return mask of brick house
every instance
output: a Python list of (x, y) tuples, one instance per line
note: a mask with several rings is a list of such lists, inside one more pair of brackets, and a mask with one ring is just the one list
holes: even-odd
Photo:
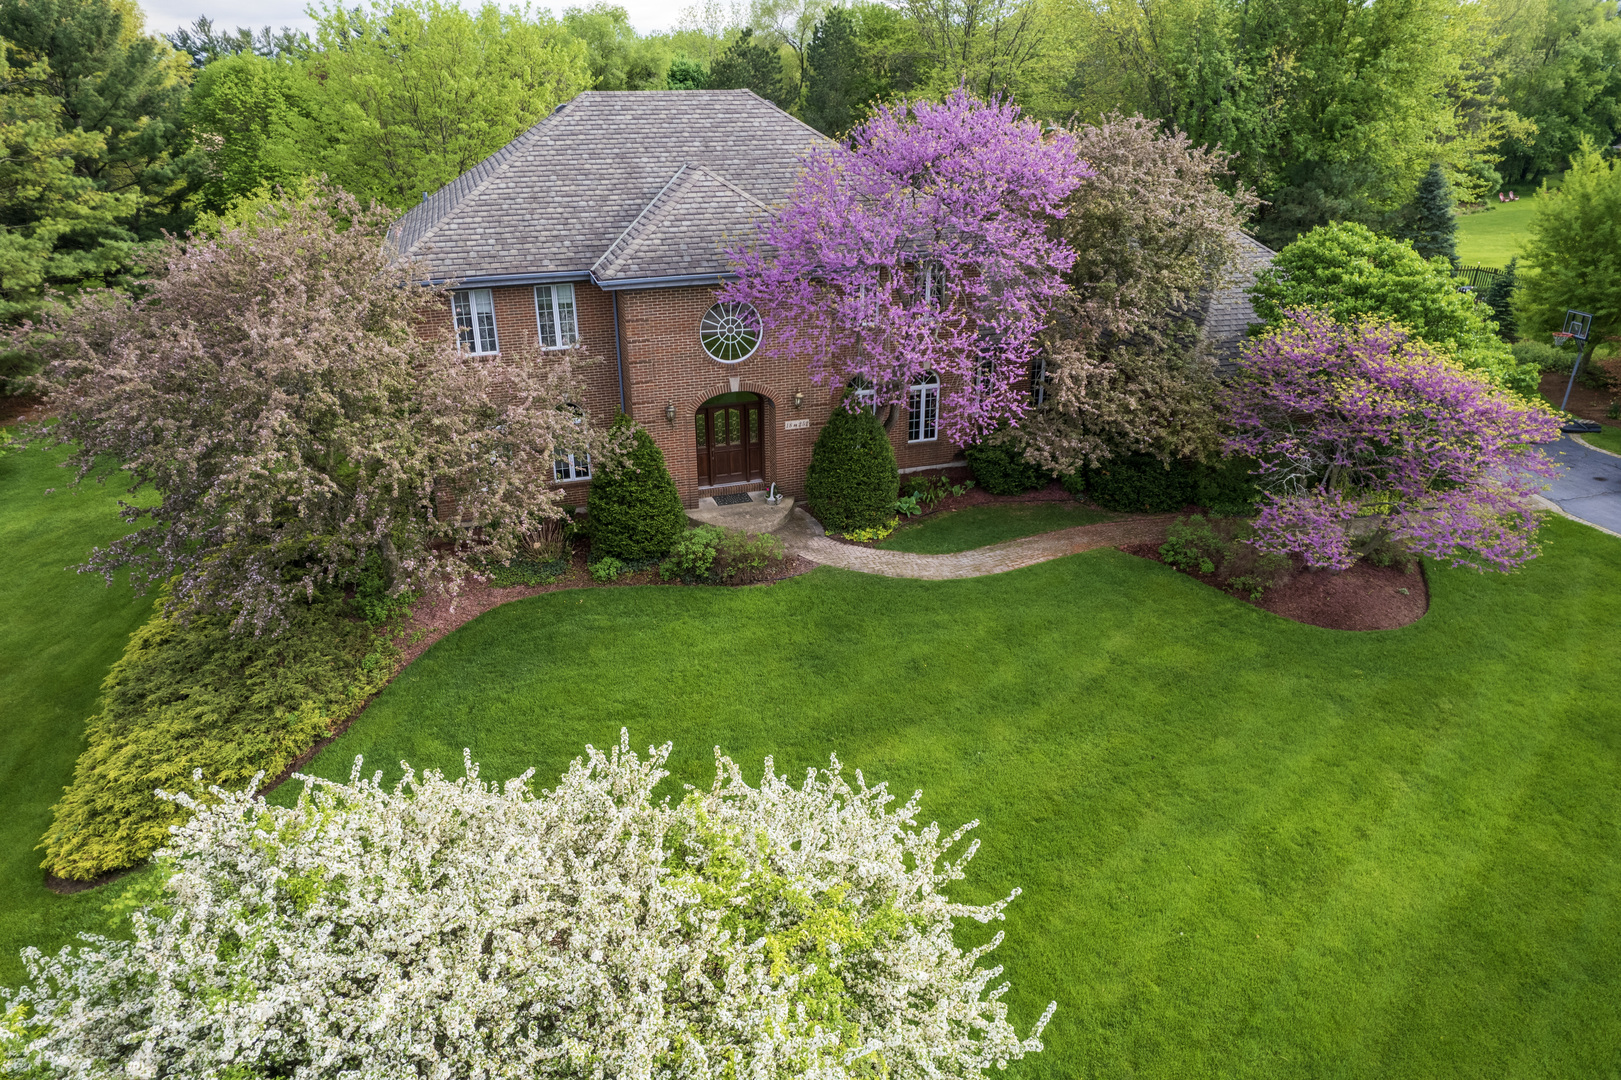
[[(457, 283), (447, 319), (471, 353), (578, 345), (594, 361), (585, 368), (582, 407), (598, 425), (625, 411), (645, 427), (662, 449), (686, 507), (696, 507), (701, 498), (759, 490), (773, 483), (788, 494), (801, 496), (812, 447), (840, 391), (811, 383), (805, 357), (770, 357), (713, 295), (729, 273), (723, 251), (790, 195), (805, 156), (832, 144), (819, 133), (747, 90), (584, 92), (403, 216), (393, 236), (401, 251), (427, 262), (436, 278)], [(960, 449), (938, 431), (939, 385), (918, 384), (908, 393), (910, 408), (883, 414), (901, 472), (928, 472), (961, 463)], [(1230, 354), (1254, 316), (1243, 290), (1273, 253), (1245, 237), (1237, 280), (1204, 301), (1203, 322), (1222, 354)], [(555, 478), (571, 503), (585, 502), (590, 463), (569, 458), (557, 463)]]
[[(583, 92), (491, 157), (411, 209), (395, 228), (400, 249), (427, 262), (437, 279), (455, 281), (452, 310), (446, 312), (470, 352), (495, 353), (504, 348), (579, 346), (594, 361), (585, 369), (582, 408), (603, 425), (622, 410), (641, 423), (660, 446), (687, 507), (702, 497), (762, 489), (774, 482), (788, 494), (801, 495), (812, 446), (836, 401), (832, 389), (812, 385), (804, 359), (771, 358), (713, 296), (729, 272), (723, 250), (790, 194), (803, 156), (830, 144), (825, 137), (747, 90)], [(912, 395), (917, 415), (889, 415), (891, 437), (902, 472), (933, 470), (960, 460), (960, 451), (937, 431), (938, 387), (921, 387)], [(570, 502), (584, 503), (590, 463), (565, 459), (555, 473)]]

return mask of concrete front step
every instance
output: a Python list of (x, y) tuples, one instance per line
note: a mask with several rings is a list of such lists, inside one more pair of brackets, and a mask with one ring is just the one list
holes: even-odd
[(711, 524), (733, 531), (756, 533), (774, 532), (787, 521), (795, 505), (795, 498), (785, 495), (775, 505), (766, 501), (766, 491), (751, 492), (751, 502), (727, 506), (716, 506), (713, 498), (701, 498), (698, 507), (687, 511), (688, 519), (696, 524)]

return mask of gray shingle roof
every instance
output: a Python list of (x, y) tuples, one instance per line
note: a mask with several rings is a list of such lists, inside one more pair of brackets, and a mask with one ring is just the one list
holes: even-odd
[(717, 240), (747, 228), (763, 208), (782, 203), (798, 177), (803, 156), (830, 145), (826, 138), (748, 90), (584, 92), (402, 217), (394, 234), (401, 249), (426, 261), (436, 277), (461, 280), (548, 275), (583, 275), (598, 265), (618, 279), (722, 273), (726, 268)]
[(592, 268), (592, 277), (605, 284), (660, 278), (690, 277), (717, 272), (724, 265), (724, 251), (733, 242), (750, 239), (754, 225), (771, 211), (769, 206), (701, 165), (685, 164)]
[(1247, 235), (1240, 233), (1238, 237), (1238, 249), (1227, 279), (1222, 286), (1214, 291), (1205, 307), (1202, 323), (1219, 363), (1229, 361), (1237, 355), (1250, 326), (1259, 323), (1248, 294), (1260, 272), (1271, 264), (1276, 253)]

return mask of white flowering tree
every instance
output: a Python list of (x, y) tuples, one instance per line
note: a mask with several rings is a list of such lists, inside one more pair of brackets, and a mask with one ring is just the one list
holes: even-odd
[(575, 760), (554, 790), (532, 794), (531, 772), (501, 785), (481, 781), (471, 760), (461, 779), (410, 773), (393, 789), (353, 772), (348, 784), (310, 779), (296, 808), (276, 808), (248, 795), (217, 790), (195, 813), (160, 857), (168, 875), (161, 899), (133, 915), (133, 941), (89, 937), (52, 958), (28, 949), (29, 983), (8, 995), (4, 1055), (11, 1071), (59, 1077), (465, 1077), (720, 1078), (973, 1077), (1037, 1050), (1052, 1006), (1023, 1040), (1007, 1021), (999, 969), (979, 963), (1002, 939), (960, 950), (951, 933), (958, 920), (998, 921), (1012, 896), (986, 907), (951, 903), (940, 889), (963, 876), (978, 843), (951, 854), (972, 823), (949, 834), (916, 824), (918, 796), (894, 811), (885, 785), (847, 784), (837, 760), (796, 787), (775, 774), (769, 757), (757, 789), (718, 751), (716, 783), (673, 804), (653, 801), (670, 745), (639, 759), (623, 734), (618, 749)]

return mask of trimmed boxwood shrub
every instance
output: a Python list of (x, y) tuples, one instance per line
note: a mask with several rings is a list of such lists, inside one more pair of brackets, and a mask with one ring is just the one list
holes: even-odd
[(965, 448), (965, 456), (979, 486), (990, 493), (1000, 495), (1014, 495), (1046, 486), (1052, 478), (1052, 474), (1047, 470), (1026, 460), (1017, 447), (999, 442), (985, 442)]
[(812, 514), (830, 531), (845, 532), (876, 527), (891, 520), (896, 514), (894, 506), (899, 494), (898, 466), (887, 433), (874, 415), (865, 409), (854, 413), (838, 406), (816, 439), (806, 479), (806, 493)]
[(663, 455), (644, 428), (622, 415), (615, 426), (631, 425), (634, 429), (631, 447), (623, 459), (602, 468), (592, 480), (588, 498), (588, 518), (593, 558), (610, 556), (630, 563), (662, 558), (687, 528), (686, 514)]

